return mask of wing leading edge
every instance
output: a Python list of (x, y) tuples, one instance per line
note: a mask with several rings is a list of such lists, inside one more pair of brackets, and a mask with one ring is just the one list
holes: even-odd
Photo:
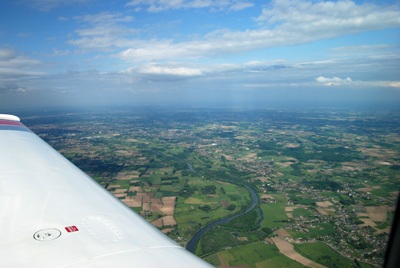
[(213, 267), (181, 247), (119, 201), (22, 124), (17, 117), (0, 115), (0, 267), (120, 267), (190, 267)]

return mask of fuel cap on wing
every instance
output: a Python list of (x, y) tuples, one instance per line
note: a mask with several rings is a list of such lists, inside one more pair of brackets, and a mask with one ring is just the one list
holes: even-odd
[(61, 236), (61, 231), (57, 230), (59, 229), (50, 228), (48, 229), (43, 229), (36, 232), (33, 236), (35, 240), (42, 241), (48, 241), (56, 239)]

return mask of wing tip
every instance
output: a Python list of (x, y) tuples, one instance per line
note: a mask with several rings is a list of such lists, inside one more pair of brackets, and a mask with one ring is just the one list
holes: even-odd
[(8, 114), (0, 114), (0, 120), (8, 120), (13, 121), (20, 122), (20, 118), (14, 115)]

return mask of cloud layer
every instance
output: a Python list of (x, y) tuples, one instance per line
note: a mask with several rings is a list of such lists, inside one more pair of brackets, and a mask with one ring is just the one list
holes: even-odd
[(280, 99), (284, 102), (286, 97), (304, 99), (308, 96), (315, 99), (350, 99), (343, 96), (369, 91), (379, 96), (399, 91), (400, 47), (396, 38), (400, 24), (400, 11), (397, 5), (390, 6), (369, 1), (321, 1), (275, 0), (262, 2), (242, 0), (127, 0), (123, 3), (96, 0), (20, 0), (24, 5), (35, 9), (31, 18), (32, 28), (27, 21), (22, 28), (8, 29), (0, 33), (3, 43), (0, 47), (0, 105), (8, 103), (6, 96), (27, 96), (27, 104), (32, 99), (52, 99), (87, 102), (115, 100), (128, 103), (180, 99), (235, 101), (246, 100), (258, 101)]
[(172, 40), (159, 40), (143, 41), (143, 46), (133, 46), (119, 53), (118, 58), (131, 61), (156, 60), (163, 60), (177, 58), (191, 59), (216, 55), (237, 53), (272, 47), (290, 46), (364, 32), (383, 29), (400, 27), (400, 11), (396, 9), (390, 9), (370, 4), (358, 5), (350, 1), (328, 2), (307, 2), (295, 0), (285, 0), (281, 1), (272, 1), (268, 7), (263, 9), (261, 15), (255, 20), (261, 24), (259, 29), (240, 31), (217, 31), (211, 32), (200, 41), (176, 42)]

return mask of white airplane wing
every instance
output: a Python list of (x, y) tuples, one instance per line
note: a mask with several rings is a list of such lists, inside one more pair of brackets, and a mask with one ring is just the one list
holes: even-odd
[(16, 116), (0, 115), (0, 267), (72, 267), (186, 267), (212, 267), (204, 261), (185, 250), (119, 201), (22, 124)]

